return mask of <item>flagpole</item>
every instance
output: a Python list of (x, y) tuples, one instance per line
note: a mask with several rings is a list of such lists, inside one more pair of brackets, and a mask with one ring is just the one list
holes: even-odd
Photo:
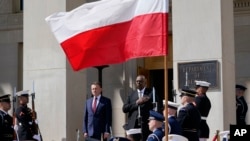
[[(164, 93), (165, 97), (164, 95), (165, 103), (164, 108), (166, 109), (165, 112), (166, 117), (165, 118), (165, 141), (168, 141), (168, 115), (167, 117), (168, 113), (168, 103), (167, 105), (168, 101), (168, 59), (167, 61), (168, 47), (167, 49), (168, 45), (168, 15), (166, 18), (166, 55), (164, 57), (164, 85), (165, 83), (164, 89)], [(169, 9), (169, 0), (167, 5), (168, 5), (167, 9), (168, 8)]]
[(167, 109), (165, 111), (166, 118), (165, 116), (165, 137), (166, 141), (168, 141), (168, 115), (167, 117), (168, 113), (168, 103), (167, 105), (168, 101), (168, 69), (167, 65), (168, 67), (167, 56), (166, 54), (164, 57), (164, 84), (165, 84), (164, 88), (164, 92), (165, 96), (164, 95), (165, 99), (164, 97), (165, 101), (165, 107), (163, 108)]

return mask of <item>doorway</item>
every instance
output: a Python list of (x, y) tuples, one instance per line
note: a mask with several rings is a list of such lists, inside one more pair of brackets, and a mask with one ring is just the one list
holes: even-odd
[[(155, 92), (158, 97), (159, 102), (158, 105), (159, 109), (163, 108), (163, 104), (162, 102), (164, 98), (165, 100), (164, 88), (165, 84), (164, 77), (164, 69), (158, 69), (156, 70), (149, 70), (149, 87), (153, 87), (155, 88)], [(168, 69), (168, 82), (167, 86), (168, 90), (168, 98), (164, 101), (170, 100), (168, 101), (172, 101), (174, 100), (173, 89), (173, 69)]]

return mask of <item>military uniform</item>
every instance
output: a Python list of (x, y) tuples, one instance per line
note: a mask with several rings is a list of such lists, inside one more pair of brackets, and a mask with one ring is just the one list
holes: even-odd
[[(13, 123), (13, 119), (6, 111), (0, 110), (0, 141), (13, 141), (14, 135)], [(8, 102), (10, 103), (9, 95), (5, 95), (0, 97), (0, 102)]]
[(238, 98), (236, 98), (237, 106), (237, 113), (236, 111), (237, 117), (236, 116), (237, 121), (237, 125), (246, 125), (246, 124), (245, 120), (247, 111), (248, 111), (248, 107), (244, 97), (242, 96)]
[[(182, 128), (182, 135), (187, 138), (188, 138), (189, 141), (199, 141), (199, 136), (198, 134), (200, 126), (201, 118), (200, 114), (198, 110), (194, 105), (193, 103), (189, 103), (187, 104), (179, 110), (178, 117), (177, 115), (177, 120), (180, 124)], [(195, 97), (196, 92), (191, 90), (182, 90), (182, 95), (180, 96), (187, 95), (185, 96)]]
[[(245, 118), (246, 118), (246, 114), (248, 110), (248, 106), (246, 102), (244, 97), (242, 96), (238, 97), (236, 97), (236, 117), (237, 125), (246, 125)], [(241, 85), (236, 85), (236, 89), (239, 89), (245, 91), (247, 88)]]
[[(157, 124), (155, 127), (156, 127), (150, 135), (148, 136), (146, 141), (162, 141), (162, 139), (165, 135), (161, 126), (157, 127), (156, 128)], [(159, 122), (161, 124), (163, 124), (164, 118), (164, 116), (159, 113), (155, 111), (151, 110), (150, 113), (149, 120), (155, 120)], [(149, 125), (151, 124), (150, 122)]]
[(152, 132), (154, 133), (152, 133), (148, 136), (147, 141), (162, 141), (163, 136), (165, 136), (165, 134), (163, 132), (162, 128), (158, 128), (154, 131)]
[[(169, 130), (169, 134), (173, 134), (182, 135), (182, 130), (180, 125), (178, 121), (177, 120), (175, 115), (168, 115)], [(170, 108), (177, 111), (177, 110), (179, 106), (179, 104), (169, 101), (168, 102), (168, 108)]]
[[(34, 130), (32, 124), (32, 112), (30, 108), (29, 108), (26, 103), (25, 105), (20, 105), (16, 110), (16, 116), (18, 123), (18, 135), (20, 140), (34, 140), (33, 137), (34, 133), (33, 132)], [(23, 96), (28, 98), (28, 96), (29, 96), (27, 91), (21, 91), (17, 93), (17, 96)]]
[(180, 125), (176, 118), (177, 117), (171, 116), (169, 118), (168, 116), (169, 130), (169, 134), (175, 134), (182, 135), (182, 130)]
[[(199, 111), (201, 115), (201, 124), (199, 133), (199, 137), (202, 138), (209, 138), (210, 130), (208, 125), (206, 121), (210, 111), (211, 107), (211, 103), (209, 99), (206, 94), (207, 93), (205, 93), (201, 95), (197, 95), (195, 98), (195, 102), (196, 106)], [(207, 87), (207, 89), (210, 85), (211, 84), (205, 81), (196, 81), (196, 87)]]
[(201, 124), (199, 137), (202, 138), (209, 138), (209, 136), (210, 130), (208, 125), (206, 121), (207, 118), (210, 110), (211, 109), (211, 105), (210, 101), (206, 95), (207, 94), (203, 94), (205, 95), (197, 96), (195, 99), (196, 106), (199, 111), (201, 115)]

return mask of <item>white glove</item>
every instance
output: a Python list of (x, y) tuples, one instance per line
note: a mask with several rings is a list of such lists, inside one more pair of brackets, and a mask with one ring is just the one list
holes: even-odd
[(17, 131), (18, 129), (18, 125), (14, 125), (14, 130)]
[(39, 134), (37, 135), (36, 133), (33, 137), (33, 139), (36, 139), (37, 141), (41, 141), (41, 138)]

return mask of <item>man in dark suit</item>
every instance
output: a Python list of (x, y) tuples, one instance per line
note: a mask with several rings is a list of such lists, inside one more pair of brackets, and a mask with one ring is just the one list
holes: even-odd
[(245, 121), (247, 110), (248, 112), (248, 106), (246, 102), (244, 97), (244, 93), (247, 88), (245, 86), (241, 85), (238, 85), (237, 83), (236, 88), (236, 105), (237, 103), (236, 107), (237, 105), (236, 110), (236, 115), (237, 125), (246, 125), (246, 121)]
[(0, 141), (13, 141), (14, 137), (14, 129), (12, 128), (13, 124), (13, 118), (8, 114), (8, 110), (9, 111), (11, 107), (10, 100), (9, 96), (11, 95), (8, 94), (6, 95), (1, 95), (0, 98)]
[(195, 99), (196, 92), (192, 90), (188, 89), (182, 89), (181, 94), (181, 104), (185, 107), (182, 107), (179, 111), (177, 118), (177, 120), (180, 124), (182, 128), (182, 135), (187, 138), (188, 138), (189, 141), (199, 141), (199, 136), (198, 134), (200, 126), (201, 118), (201, 116), (198, 110), (194, 105), (193, 103)]
[(102, 89), (101, 84), (98, 82), (93, 82), (91, 85), (91, 90), (93, 97), (89, 98), (86, 103), (85, 108), (84, 118), (83, 125), (83, 134), (85, 138), (91, 138), (99, 140), (103, 137), (103, 140), (107, 140), (107, 139), (110, 135), (110, 129), (112, 121), (112, 111), (111, 100), (108, 98), (101, 95)]
[(209, 99), (206, 94), (207, 90), (209, 89), (210, 83), (205, 81), (195, 81), (196, 85), (196, 89), (197, 95), (195, 98), (195, 105), (199, 111), (201, 115), (201, 123), (199, 135), (199, 140), (202, 141), (206, 141), (209, 137), (210, 130), (208, 125), (206, 121), (207, 118), (209, 114), (211, 107), (211, 103)]
[[(126, 102), (123, 106), (123, 112), (128, 114), (128, 121), (124, 126), (125, 131), (126, 129), (127, 136), (130, 140), (137, 141), (141, 139), (143, 140), (141, 141), (146, 141), (146, 140), (148, 136), (151, 132), (148, 127), (148, 125), (149, 111), (153, 109), (153, 98), (152, 89), (150, 88), (146, 88), (146, 80), (145, 76), (141, 75), (138, 75), (136, 79), (136, 86), (137, 90), (132, 92), (128, 97)], [(134, 131), (139, 131), (137, 132), (131, 133), (129, 132), (133, 130)]]

